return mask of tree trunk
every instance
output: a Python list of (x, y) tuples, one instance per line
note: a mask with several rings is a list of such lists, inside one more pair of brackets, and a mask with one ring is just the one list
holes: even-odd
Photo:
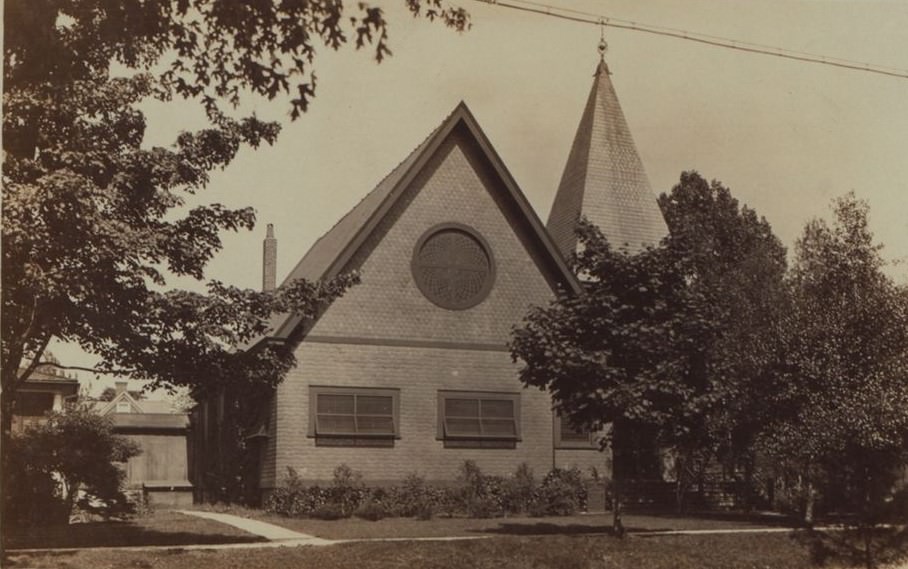
[(65, 507), (64, 508), (64, 513), (61, 517), (65, 516), (65, 519), (60, 520), (64, 525), (68, 525), (72, 516), (74, 507), (77, 489), (77, 482), (72, 482), (68, 481), (64, 478), (61, 482), (63, 489)]
[(872, 546), (872, 527), (865, 524), (863, 524), (862, 531), (864, 542), (864, 560), (866, 569), (874, 569), (876, 566), (873, 555)]
[[(8, 389), (1, 389), (0, 394), (0, 437), (0, 488), (2, 488), (2, 494), (0, 494), (0, 535), (2, 535), (5, 529), (2, 520), (8, 520), (6, 494), (11, 490), (8, 483), (9, 463), (9, 455), (12, 421), (12, 414), (13, 398), (9, 396)], [(4, 555), (5, 549), (0, 543), (0, 556)]]
[(754, 472), (754, 462), (751, 457), (748, 456), (744, 461), (744, 486), (742, 490), (744, 506), (747, 512), (753, 512), (755, 508), (755, 498), (753, 490)]
[(618, 480), (619, 479), (613, 477), (613, 501), (612, 505), (613, 511), (613, 531), (616, 536), (623, 537), (625, 532), (622, 520), (622, 506), (623, 499), (621, 489), (621, 485)]
[(806, 488), (805, 492), (806, 496), (803, 520), (806, 526), (812, 526), (814, 522), (815, 492), (813, 482), (808, 475), (805, 482)]
[(686, 461), (680, 455), (676, 460), (676, 509), (679, 514), (683, 513), (685, 508), (685, 501), (684, 499), (686, 491)]

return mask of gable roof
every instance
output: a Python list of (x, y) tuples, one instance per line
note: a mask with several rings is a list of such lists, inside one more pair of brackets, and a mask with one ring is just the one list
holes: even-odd
[(132, 410), (131, 413), (138, 414), (175, 414), (171, 402), (163, 400), (143, 399), (138, 399), (127, 391), (116, 394), (110, 401), (95, 401), (94, 406), (99, 413), (103, 415), (116, 413), (116, 407), (118, 403), (125, 401), (129, 403)]
[[(43, 364), (39, 364), (31, 373), (28, 378), (17, 387), (17, 391), (36, 391), (53, 392), (55, 391), (70, 395), (74, 395), (78, 392), (80, 385), (78, 380), (74, 377), (68, 377), (52, 366)], [(19, 375), (25, 373), (25, 368), (19, 368)]]
[(189, 418), (188, 414), (182, 413), (134, 413), (130, 414), (116, 414), (112, 415), (112, 424), (117, 431), (132, 430), (181, 430), (186, 429), (189, 425)]
[(116, 412), (117, 404), (124, 401), (130, 404), (133, 413), (141, 413), (143, 412), (142, 408), (136, 399), (125, 390), (115, 395), (109, 402), (99, 401), (95, 403), (96, 408), (101, 415), (105, 415)]
[(581, 215), (597, 226), (613, 247), (635, 252), (647, 245), (655, 245), (668, 234), (668, 229), (651, 187), (613, 86), (607, 64), (602, 58), (597, 67), (593, 84), (548, 219), (547, 228), (562, 254), (567, 256), (574, 252), (576, 245), (576, 227)]
[[(331, 279), (339, 273), (364, 241), (447, 137), (457, 128), (463, 128), (477, 144), (483, 156), (487, 159), (506, 190), (506, 197), (515, 205), (530, 229), (531, 236), (535, 239), (547, 262), (548, 268), (568, 290), (579, 293), (580, 287), (540, 220), (465, 103), (461, 102), (424, 141), (349, 212), (336, 223), (327, 233), (317, 240), (284, 281), (282, 285), (299, 278), (314, 281)], [(283, 314), (272, 319), (272, 338), (284, 340), (302, 323), (299, 315)]]

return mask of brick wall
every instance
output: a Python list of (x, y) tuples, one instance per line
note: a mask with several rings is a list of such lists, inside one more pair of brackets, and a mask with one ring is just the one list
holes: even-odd
[[(534, 260), (535, 251), (528, 250), (519, 213), (509, 211), (499, 197), (503, 191), (482, 156), (462, 132), (455, 130), (350, 262), (349, 268), (360, 269), (363, 281), (329, 308), (297, 350), (299, 365), (277, 389), (273, 445), (268, 454), (274, 463), (265, 466), (262, 487), (267, 488), (279, 483), (288, 465), (294, 467), (306, 480), (328, 480), (337, 464), (346, 463), (373, 481), (396, 480), (415, 470), (430, 480), (451, 480), (464, 460), (472, 459), (490, 473), (507, 474), (525, 461), (540, 475), (553, 467), (552, 416), (549, 395), (537, 390), (523, 390), (506, 346), (513, 325), (519, 323), (530, 305), (546, 303), (554, 294)], [(497, 269), (495, 285), (484, 302), (466, 311), (445, 310), (426, 300), (413, 281), (410, 265), (415, 243), (430, 227), (447, 222), (463, 223), (474, 228), (489, 242)], [(318, 448), (308, 435), (309, 385), (400, 388), (400, 437), (393, 448)], [(520, 392), (522, 439), (514, 449), (446, 449), (436, 437), (438, 389), (454, 389)]]

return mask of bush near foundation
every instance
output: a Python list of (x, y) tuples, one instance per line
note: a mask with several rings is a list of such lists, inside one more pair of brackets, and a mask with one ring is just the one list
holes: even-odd
[(546, 474), (538, 486), (529, 467), (523, 463), (510, 477), (487, 475), (472, 461), (467, 461), (461, 466), (455, 487), (432, 487), (416, 474), (410, 474), (398, 486), (369, 488), (363, 482), (360, 474), (344, 464), (335, 469), (332, 486), (306, 486), (294, 469), (289, 468), (283, 485), (272, 493), (264, 505), (267, 511), (290, 517), (309, 517), (321, 519), (337, 519), (355, 516), (369, 520), (378, 520), (387, 517), (415, 517), (426, 520), (438, 515), (486, 518), (528, 513), (537, 516), (558, 516), (571, 515), (586, 507), (587, 493), (581, 472), (577, 469), (555, 469)]
[(135, 511), (123, 491), (125, 472), (119, 464), (140, 453), (139, 447), (127, 438), (114, 434), (110, 418), (98, 415), (88, 404), (79, 404), (60, 412), (49, 413), (43, 422), (11, 437), (4, 492), (4, 521), (11, 521), (18, 525), (42, 525), (67, 524), (72, 516), (78, 512), (87, 516), (95, 515), (106, 518), (127, 516)]
[(535, 516), (562, 516), (571, 515), (580, 510), (585, 510), (587, 503), (587, 491), (580, 471), (575, 468), (570, 469), (554, 469), (547, 474), (538, 488), (534, 491), (532, 500), (530, 504), (530, 513)]

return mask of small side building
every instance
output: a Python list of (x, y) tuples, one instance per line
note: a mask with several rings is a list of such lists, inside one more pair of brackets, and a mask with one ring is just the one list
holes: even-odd
[(187, 413), (173, 412), (170, 402), (141, 400), (132, 396), (126, 388), (127, 382), (116, 382), (116, 396), (111, 401), (97, 402), (98, 413), (111, 416), (115, 432), (136, 442), (142, 450), (141, 454), (130, 459), (126, 465), (126, 481), (128, 489), (134, 492), (142, 492), (151, 505), (167, 507), (187, 506), (192, 504), (192, 487), (188, 478), (188, 440), (189, 420)]

